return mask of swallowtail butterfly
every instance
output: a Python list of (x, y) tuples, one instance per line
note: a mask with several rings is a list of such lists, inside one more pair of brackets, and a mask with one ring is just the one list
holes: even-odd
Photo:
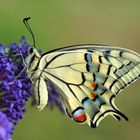
[[(120, 93), (120, 91), (135, 81), (140, 78), (140, 54), (126, 49), (101, 45), (94, 45), (91, 44), (87, 45), (76, 45), (68, 47), (56, 49), (41, 55), (37, 50), (35, 46), (30, 48), (28, 56), (25, 60), (27, 69), (28, 76), (32, 82), (33, 92), (37, 108), (41, 110), (47, 105), (48, 101), (48, 82), (53, 83), (59, 92), (60, 97), (65, 111), (68, 116), (74, 120), (79, 123), (86, 123), (92, 127), (96, 127), (102, 119), (108, 115), (112, 115), (116, 119), (120, 121), (121, 117), (128, 121), (128, 118), (122, 113), (119, 110), (115, 105), (114, 100), (116, 96)], [(25, 18), (23, 21), (32, 35), (34, 41), (34, 36), (30, 27), (27, 21), (30, 18)]]

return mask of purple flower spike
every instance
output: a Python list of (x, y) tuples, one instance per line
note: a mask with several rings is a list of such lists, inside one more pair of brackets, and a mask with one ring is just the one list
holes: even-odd
[[(32, 93), (30, 89), (31, 85), (30, 79), (29, 81), (26, 71), (25, 73), (25, 71), (20, 75), (17, 78), (17, 76), (25, 66), (24, 65), (20, 55), (23, 55), (21, 56), (25, 57), (27, 56), (27, 52), (30, 46), (27, 42), (25, 37), (24, 36), (19, 44), (13, 43), (10, 46), (6, 47), (4, 45), (0, 44), (0, 127), (0, 140), (10, 140), (10, 136), (12, 131), (11, 130), (9, 134), (8, 132), (10, 123), (13, 127), (12, 128), (13, 131), (15, 125), (18, 123), (19, 119), (22, 119), (24, 115), (23, 115), (26, 111), (24, 107), (27, 100), (28, 100)], [(4, 121), (2, 115), (3, 113), (4, 117), (5, 121), (6, 119), (6, 123), (4, 124), (3, 125)], [(4, 126), (4, 127), (1, 126), (5, 125)], [(8, 124), (9, 121), (9, 126)]]
[[(23, 62), (22, 57), (25, 59), (27, 57), (27, 53), (30, 47), (25, 37), (22, 37), (22, 38), (19, 44), (13, 43), (7, 47), (0, 43), (0, 140), (11, 140), (11, 135), (14, 129), (14, 126), (18, 123), (21, 118), (22, 120), (26, 111), (24, 107), (29, 98), (32, 94), (31, 86), (32, 84), (29, 78), (26, 71), (22, 72), (19, 76), (19, 74), (23, 69), (25, 66)], [(49, 83), (48, 82), (49, 92), (49, 107), (52, 108), (55, 104), (63, 113), (63, 108), (60, 100), (58, 92), (56, 88), (53, 84)], [(40, 54), (42, 54), (42, 52), (40, 49)]]

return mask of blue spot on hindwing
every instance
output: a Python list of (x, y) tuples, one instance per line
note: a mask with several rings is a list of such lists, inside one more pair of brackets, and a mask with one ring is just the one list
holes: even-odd
[(83, 101), (82, 102), (83, 106), (88, 115), (92, 118), (94, 114), (96, 109), (94, 105), (93, 105), (91, 100), (87, 98)]
[(85, 56), (85, 61), (88, 62), (92, 62), (92, 59), (91, 54), (86, 53)]

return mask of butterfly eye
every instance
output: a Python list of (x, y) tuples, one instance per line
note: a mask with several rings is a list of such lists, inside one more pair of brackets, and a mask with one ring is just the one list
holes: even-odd
[(34, 48), (30, 48), (29, 50), (29, 54), (32, 54), (34, 52)]

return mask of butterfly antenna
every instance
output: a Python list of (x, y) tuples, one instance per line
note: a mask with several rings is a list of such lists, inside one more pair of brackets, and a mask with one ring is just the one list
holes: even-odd
[(29, 19), (31, 19), (31, 17), (26, 17), (28, 18), (24, 18), (23, 21), (24, 24), (27, 28), (31, 35), (33, 39), (33, 47), (35, 47), (35, 38), (31, 28), (28, 22)]

